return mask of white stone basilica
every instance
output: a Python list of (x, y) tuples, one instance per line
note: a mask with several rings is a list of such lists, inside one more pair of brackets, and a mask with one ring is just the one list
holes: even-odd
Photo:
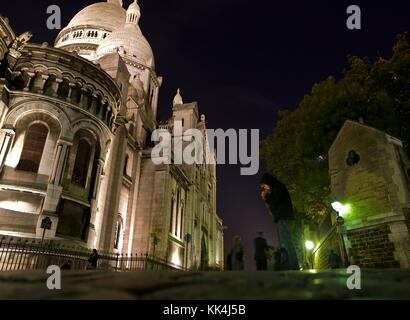
[(7, 18), (0, 18), (0, 234), (25, 238), (42, 238), (41, 222), (48, 216), (52, 222), (51, 229), (44, 234), (46, 238), (97, 249), (101, 251), (126, 254), (147, 253), (187, 268), (223, 269), (223, 226), (216, 213), (216, 165), (155, 165), (151, 158), (151, 134), (157, 127), (173, 129), (173, 120), (181, 120), (184, 130), (194, 128), (206, 130), (205, 117), (199, 116), (197, 103), (183, 103), (179, 91), (173, 102), (171, 119), (165, 123), (157, 123), (158, 94), (163, 80), (156, 74), (153, 51), (139, 28), (140, 8), (136, 0), (125, 10), (121, 0), (110, 0), (91, 5), (80, 11), (59, 34), (53, 47), (30, 43), (31, 33), (16, 36)]

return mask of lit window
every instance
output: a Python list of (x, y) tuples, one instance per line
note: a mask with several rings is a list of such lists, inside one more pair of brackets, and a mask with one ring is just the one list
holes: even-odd
[(45, 125), (40, 123), (36, 123), (29, 127), (27, 131), (25, 136), (25, 140), (19, 163), (15, 169), (25, 171), (32, 172), (38, 172), (48, 133), (48, 129)]

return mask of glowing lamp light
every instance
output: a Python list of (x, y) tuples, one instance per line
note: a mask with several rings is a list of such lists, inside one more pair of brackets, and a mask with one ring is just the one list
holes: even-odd
[(313, 242), (311, 241), (306, 241), (305, 244), (306, 249), (309, 250), (313, 250), (315, 246)]
[(346, 204), (344, 205), (341, 203), (337, 201), (331, 204), (333, 209), (341, 215), (347, 214), (350, 210), (351, 208), (350, 204)]

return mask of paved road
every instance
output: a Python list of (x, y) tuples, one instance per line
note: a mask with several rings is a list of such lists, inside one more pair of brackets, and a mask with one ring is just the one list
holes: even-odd
[(62, 271), (62, 290), (47, 290), (46, 283), (48, 275), (44, 272), (6, 272), (0, 273), (0, 299), (143, 299), (215, 299), (249, 300), (258, 299), (265, 300), (288, 299), (410, 299), (410, 270), (362, 270), (362, 290), (347, 290), (346, 280), (348, 276), (345, 270), (323, 272), (231, 272), (209, 273), (146, 272), (116, 273), (93, 271), (76, 272), (72, 271)]

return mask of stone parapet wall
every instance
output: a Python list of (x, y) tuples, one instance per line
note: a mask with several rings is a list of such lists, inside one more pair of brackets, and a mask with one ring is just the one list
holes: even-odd
[(400, 264), (396, 259), (394, 254), (395, 250), (395, 244), (390, 240), (389, 236), (391, 232), (389, 225), (385, 224), (368, 228), (351, 231), (347, 234), (347, 239), (349, 243), (348, 251), (349, 255), (350, 264), (358, 265), (363, 268), (399, 268)]

